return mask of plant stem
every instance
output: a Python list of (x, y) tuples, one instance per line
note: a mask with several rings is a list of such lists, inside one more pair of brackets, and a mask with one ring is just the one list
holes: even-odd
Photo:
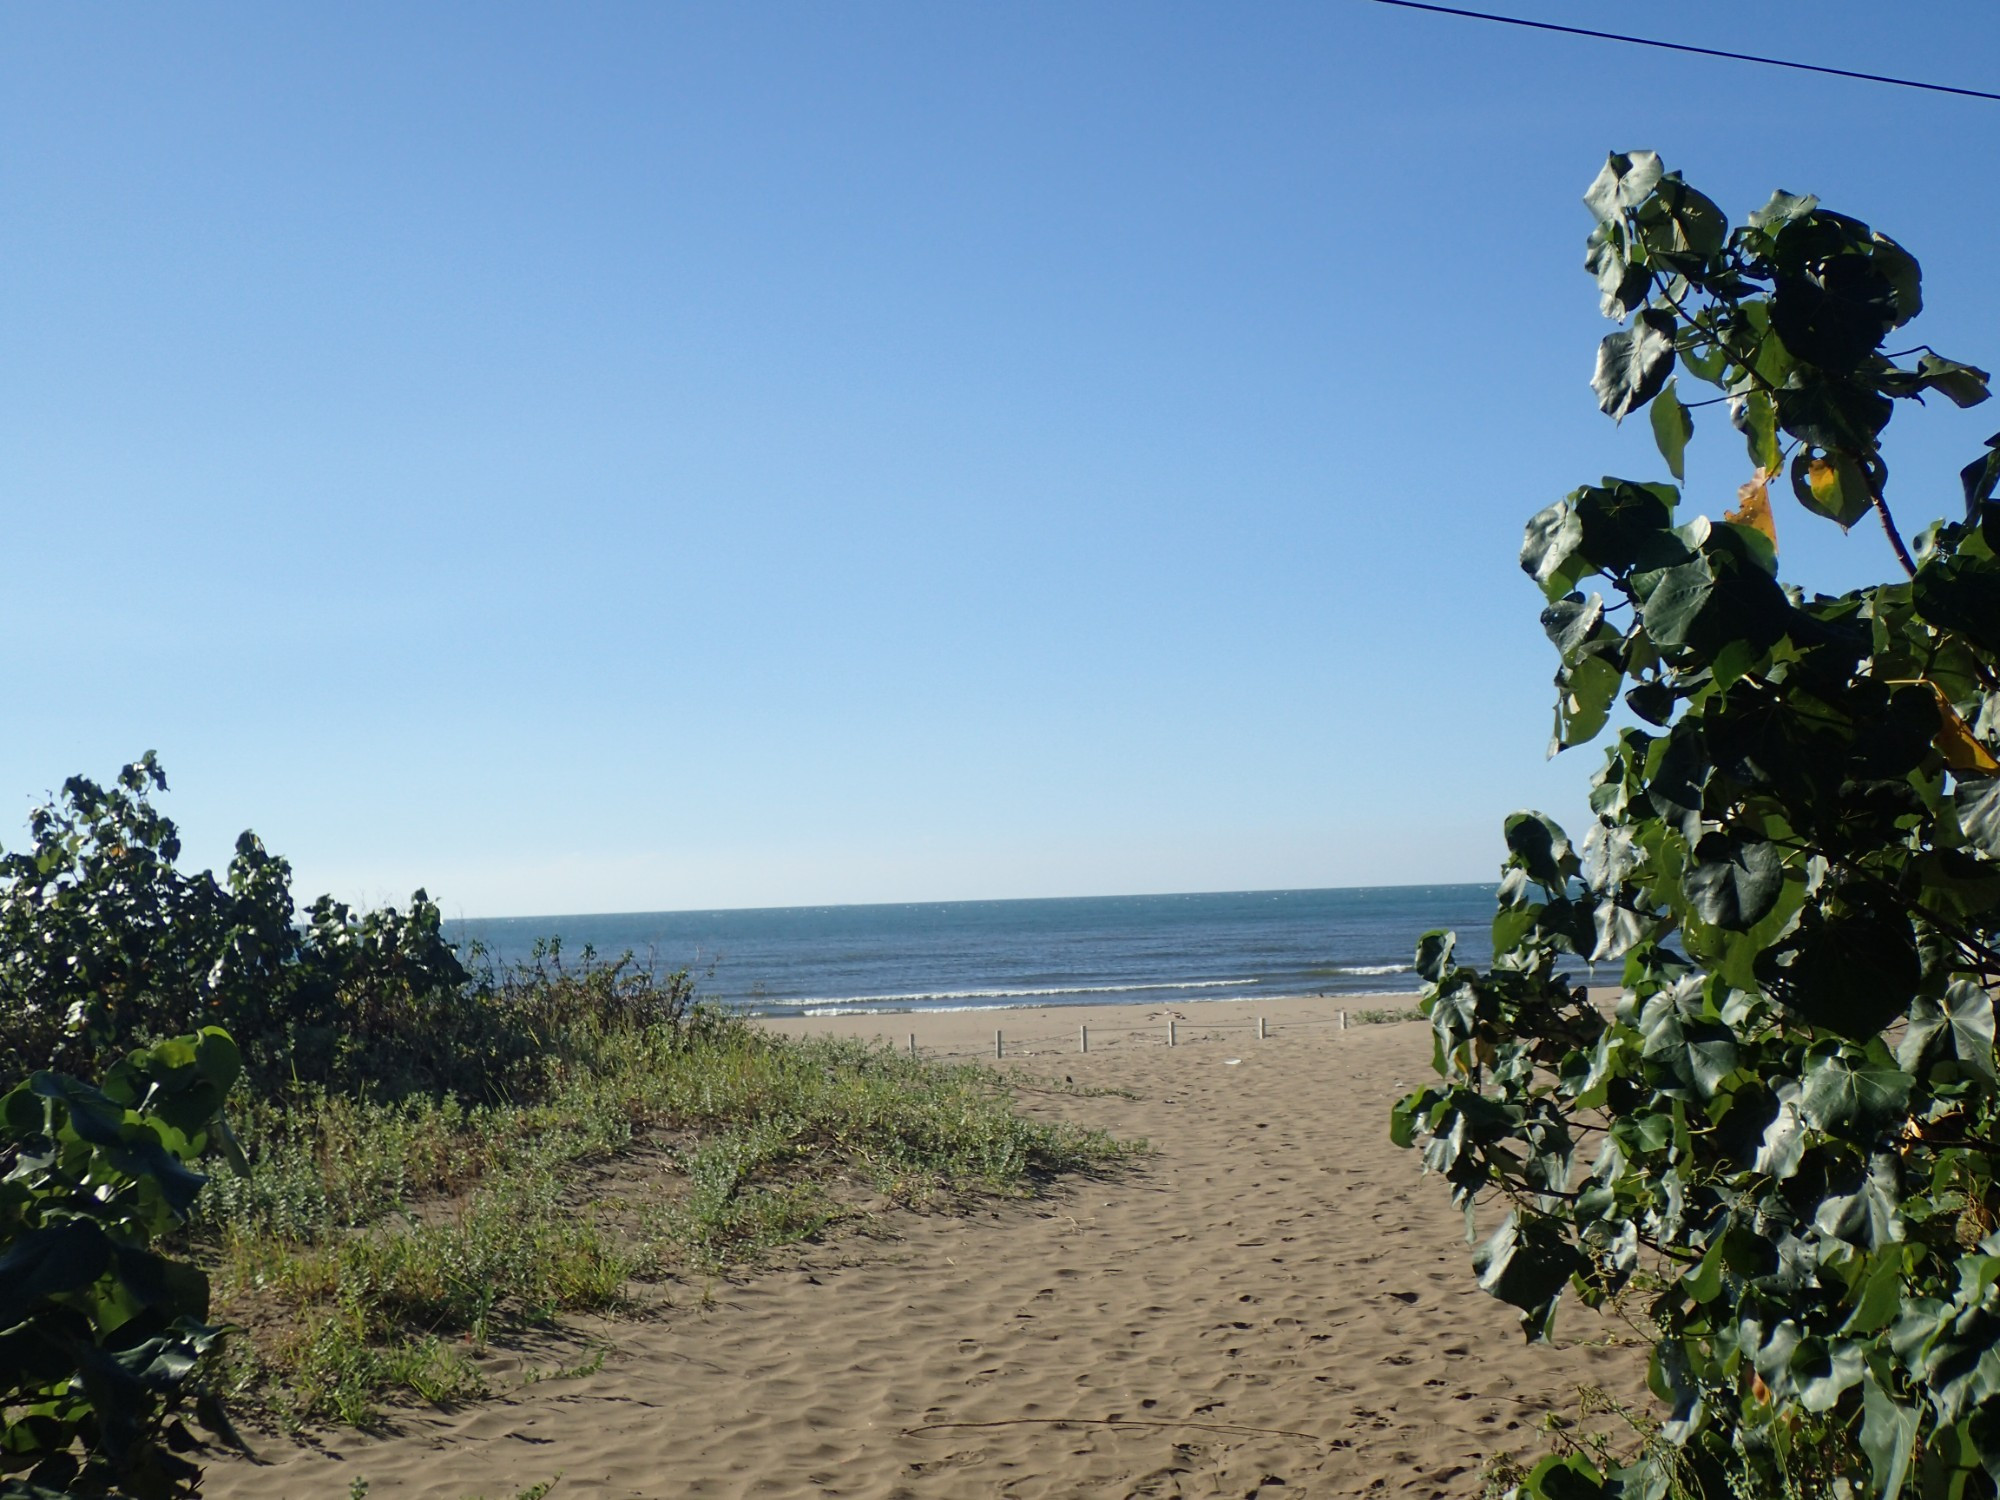
[(1883, 497), (1871, 487), (1870, 502), (1878, 515), (1883, 528), (1900, 563), (1908, 576), (1915, 577), (1916, 566), (1899, 532)]

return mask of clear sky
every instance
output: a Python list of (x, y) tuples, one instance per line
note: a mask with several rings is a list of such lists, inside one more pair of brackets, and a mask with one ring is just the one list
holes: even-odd
[[(2000, 362), (2000, 106), (1330, 0), (1302, 3), (474, 4), (7, 5), (0, 24), (0, 503), (6, 608), (0, 840), (63, 778), (159, 750), (192, 857), (217, 863), (245, 825), (295, 862), (303, 891), (397, 901), (420, 883), (461, 915), (1477, 880), (1495, 870), (1500, 817), (1529, 803), (1574, 820), (1594, 751), (1544, 761), (1553, 660), (1513, 557), (1527, 515), (1600, 472), (1664, 478), (1642, 423), (1615, 431), (1586, 388), (1601, 323), (1582, 263), (1584, 189), (1608, 149), (1655, 148), (1738, 217), (1782, 184), (1876, 223), (1926, 262), (1928, 312), (1916, 334), (1979, 364)], [(2000, 9), (1985, 0), (1893, 8), (1874, 0), (1702, 1), (1617, 14), (1618, 29), (1991, 89), (2000, 77)], [(1956, 470), (2000, 422), (1996, 407), (1900, 413), (1889, 449), (1906, 530), (1957, 504)], [(1877, 532), (1842, 537), (1781, 504), (1786, 571), (1811, 587), (1849, 586), (1892, 566)], [(1690, 510), (1725, 509), (1746, 466), (1739, 441), (1699, 414)], [(1603, 26), (1601, 3), (1512, 0), (1514, 14)]]

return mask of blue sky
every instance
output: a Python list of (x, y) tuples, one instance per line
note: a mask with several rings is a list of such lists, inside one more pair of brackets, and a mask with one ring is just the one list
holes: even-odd
[[(1782, 184), (1876, 223), (1926, 262), (1928, 314), (1916, 334), (1976, 363), (2000, 361), (1992, 186), (2000, 107), (1331, 0), (1244, 5), (12, 5), (0, 13), (0, 490), (6, 521), (8, 732), (0, 744), (0, 839), (62, 777), (159, 750), (192, 857), (215, 863), (246, 825), (294, 860), (302, 888), (382, 902), (424, 884), (458, 915), (1420, 882), (1489, 877), (1505, 812), (1530, 803), (1576, 820), (1592, 751), (1545, 762), (1551, 660), (1513, 556), (1527, 515), (1600, 472), (1663, 478), (1642, 425), (1614, 430), (1587, 391), (1597, 318), (1578, 198), (1608, 149), (1655, 148), (1738, 217)], [(1991, 6), (1699, 2), (1628, 20), (1671, 38), (1989, 88), (2000, 71), (2000, 13)], [(1956, 470), (2000, 422), (1996, 408), (1900, 414), (1889, 448), (1907, 530), (1956, 503)], [(1785, 504), (1778, 512), (1787, 574), (1811, 587), (1847, 587), (1891, 566), (1878, 534), (1840, 535)], [(1698, 427), (1688, 508), (1719, 513), (1745, 475), (1740, 442)], [(1517, 0), (1516, 14), (1598, 26), (1602, 6)]]

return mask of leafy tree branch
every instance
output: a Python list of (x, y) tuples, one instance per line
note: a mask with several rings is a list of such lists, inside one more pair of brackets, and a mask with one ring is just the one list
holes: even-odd
[[(1521, 1478), (1516, 1493), (1544, 1497), (1919, 1495), (1937, 1500), (2000, 1495), (2000, 1074), (1991, 986), (2000, 963), (2000, 433), (1962, 470), (1962, 505), (1907, 543), (1891, 511), (1883, 435), (1897, 409), (1935, 394), (1964, 407), (1987, 399), (1988, 374), (1921, 344), (1881, 351), (1923, 308), (1918, 262), (1888, 235), (1784, 191), (1737, 224), (1648, 152), (1612, 155), (1584, 198), (1595, 222), (1585, 262), (1618, 329), (1600, 343), (1593, 382), (1601, 409), (1618, 421), (1644, 409), (1671, 482), (1612, 478), (1579, 488), (1529, 521), (1519, 561), (1545, 595), (1541, 623), (1559, 658), (1552, 751), (1602, 742), (1582, 843), (1540, 813), (1510, 816), (1489, 969), (1458, 964), (1451, 934), (1428, 933), (1418, 951), (1438, 1081), (1399, 1102), (1390, 1125), (1474, 1220), (1497, 1192), (1506, 1210), (1473, 1257), (1484, 1289), (1520, 1308), (1529, 1337), (1545, 1338), (1566, 1295), (1598, 1307), (1649, 1296), (1652, 1387), (1668, 1411), (1637, 1450), (1608, 1469), (1580, 1450), (1552, 1454)], [(1900, 577), (1834, 597), (1781, 584), (1773, 486), (1783, 479), (1804, 512), (1848, 528), (1872, 512), (1892, 545)], [(1721, 515), (1687, 515), (1680, 488), (1696, 410), (1722, 403), (1744, 444), (1750, 476)], [(1602, 1009), (1579, 981), (1586, 963), (1619, 987)], [(1718, 394), (1684, 402), (1683, 377)]]

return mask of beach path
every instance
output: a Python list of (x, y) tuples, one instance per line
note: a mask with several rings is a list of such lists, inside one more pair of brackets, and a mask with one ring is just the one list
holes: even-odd
[[(1428, 1075), (1428, 1032), (1414, 1024), (1205, 1034), (1191, 1023), (1183, 1046), (1106, 1032), (1087, 1057), (1056, 1049), (1000, 1064), (1023, 1072), (1023, 1107), (1150, 1139), (1156, 1151), (1110, 1179), (1068, 1180), (1039, 1202), (984, 1207), (970, 1216), (895, 1216), (889, 1238), (846, 1238), (806, 1248), (783, 1265), (715, 1284), (707, 1307), (690, 1284), (658, 1318), (606, 1325), (615, 1346), (595, 1373), (522, 1385), (459, 1411), (401, 1410), (393, 1437), (328, 1434), (316, 1449), (263, 1439), (263, 1464), (227, 1461), (211, 1469), (210, 1496), (340, 1500), (361, 1477), (370, 1500), (505, 1500), (560, 1473), (559, 1497), (849, 1497), (1476, 1496), (1492, 1454), (1544, 1452), (1543, 1413), (1576, 1413), (1579, 1384), (1642, 1402), (1643, 1350), (1594, 1343), (1615, 1330), (1579, 1308), (1565, 1309), (1562, 1348), (1525, 1346), (1511, 1312), (1475, 1289), (1459, 1214), (1385, 1134), (1391, 1100)], [(928, 1024), (927, 1043), (991, 1037), (992, 1017), (873, 1017), (897, 1037)], [(1132, 1093), (1079, 1095), (1065, 1082)]]

